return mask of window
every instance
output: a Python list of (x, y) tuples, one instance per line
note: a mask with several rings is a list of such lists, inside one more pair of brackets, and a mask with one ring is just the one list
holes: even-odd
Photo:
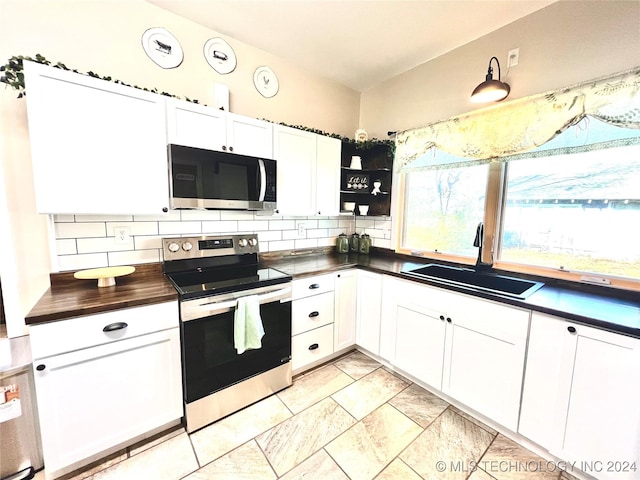
[(483, 221), (484, 216), (486, 188), (488, 175), (488, 165), (430, 170), (418, 170), (407, 173), (405, 180), (402, 248), (411, 251), (428, 251), (473, 257), (478, 253), (473, 244), (477, 223)]
[(506, 197), (503, 219), (500, 260), (504, 261), (573, 271), (588, 272), (640, 279), (640, 249), (636, 230), (640, 224), (640, 146), (635, 145), (552, 157), (518, 160), (509, 163), (506, 185)]

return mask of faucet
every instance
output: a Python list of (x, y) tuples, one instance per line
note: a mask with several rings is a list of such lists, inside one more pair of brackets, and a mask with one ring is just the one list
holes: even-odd
[(477, 260), (475, 266), (475, 271), (490, 270), (492, 267), (492, 263), (486, 263), (482, 261), (482, 255), (484, 239), (484, 227), (483, 222), (480, 222), (477, 227), (476, 231), (476, 235), (473, 243), (473, 247), (479, 247)]

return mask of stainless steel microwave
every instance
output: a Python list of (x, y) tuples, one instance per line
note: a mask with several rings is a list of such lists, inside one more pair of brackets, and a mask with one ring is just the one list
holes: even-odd
[(223, 209), (246, 210), (274, 210), (276, 206), (276, 160), (265, 159), (172, 144), (169, 147), (170, 199), (171, 209)]

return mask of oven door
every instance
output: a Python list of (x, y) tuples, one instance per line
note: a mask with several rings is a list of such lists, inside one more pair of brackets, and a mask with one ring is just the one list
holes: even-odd
[[(184, 394), (185, 402), (190, 403), (251, 377), (288, 363), (291, 358), (291, 284), (287, 283), (254, 289), (247, 291), (230, 293), (181, 302), (181, 324)], [(260, 302), (260, 314), (265, 333), (262, 339), (262, 347), (239, 354), (234, 346), (234, 317), (237, 298), (247, 295), (258, 295)]]
[(271, 160), (177, 145), (169, 145), (171, 208), (197, 208), (259, 210), (275, 208), (276, 196), (276, 162)]

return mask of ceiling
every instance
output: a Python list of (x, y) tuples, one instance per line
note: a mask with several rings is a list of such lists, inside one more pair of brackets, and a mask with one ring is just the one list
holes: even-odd
[(384, 81), (452, 50), (557, 1), (555, 0), (313, 0), (148, 0), (146, 1), (222, 34), (287, 60), (296, 65), (338, 82), (357, 91), (364, 91)]

